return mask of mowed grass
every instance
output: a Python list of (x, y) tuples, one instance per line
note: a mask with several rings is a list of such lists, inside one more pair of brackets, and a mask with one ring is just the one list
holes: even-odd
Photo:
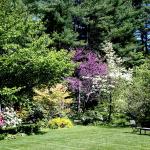
[(76, 127), (69, 129), (63, 129), (51, 130), (47, 133), (39, 135), (35, 135), (22, 137), (17, 137), (17, 139), (7, 140), (0, 141), (0, 150), (150, 150), (150, 136), (148, 135), (143, 135), (133, 134), (131, 129), (127, 128), (112, 128), (92, 127), (93, 126), (86, 127), (80, 126), (76, 126)]

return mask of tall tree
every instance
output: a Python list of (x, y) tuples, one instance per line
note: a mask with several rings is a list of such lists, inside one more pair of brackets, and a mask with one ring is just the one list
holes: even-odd
[(18, 93), (18, 88), (22, 90), (22, 92), (26, 92), (30, 95), (32, 92), (32, 88), (43, 84), (53, 85), (72, 73), (74, 64), (71, 61), (71, 54), (64, 50), (57, 51), (53, 49), (49, 49), (48, 46), (52, 43), (52, 39), (50, 39), (48, 35), (44, 33), (44, 26), (40, 20), (34, 20), (33, 16), (29, 14), (26, 7), (24, 5), (20, 0), (13, 2), (10, 0), (2, 0), (0, 3), (0, 16), (1, 20), (0, 25), (0, 53), (1, 51), (0, 60), (0, 89), (2, 92), (1, 97), (3, 97), (2, 99), (9, 94), (13, 93), (14, 95), (16, 89)]
[[(83, 40), (87, 42), (89, 47), (98, 51), (103, 54), (101, 47), (102, 43), (106, 40), (112, 41), (114, 49), (118, 55), (125, 58), (126, 60), (125, 62), (128, 67), (141, 64), (144, 58), (143, 54), (148, 52), (148, 37), (146, 33), (148, 32), (144, 25), (147, 17), (148, 11), (147, 7), (143, 7), (143, 3), (147, 4), (148, 0), (137, 0), (139, 1), (131, 0), (104, 0), (106, 1), (100, 0), (64, 0), (36, 0), (32, 1), (28, 0), (24, 0), (29, 6), (34, 13), (36, 7), (36, 14), (41, 15), (45, 24), (47, 34), (48, 32), (54, 41), (53, 46), (58, 48), (63, 47), (71, 48), (69, 47), (79, 46)], [(141, 43), (138, 42), (137, 37), (137, 32), (140, 28)]]
[(81, 49), (77, 49), (75, 55), (73, 59), (76, 62), (81, 64), (75, 69), (74, 77), (71, 77), (67, 79), (69, 83), (69, 86), (72, 92), (76, 94), (75, 95), (77, 99), (77, 103), (78, 111), (80, 111), (80, 109), (85, 110), (89, 108), (91, 108), (98, 103), (98, 101), (97, 97), (98, 97), (101, 86), (100, 81), (101, 83), (101, 78), (99, 77), (104, 77), (107, 73), (107, 65), (99, 58), (97, 54), (91, 51), (89, 51)]
[(89, 46), (95, 49), (99, 50), (101, 49), (101, 45), (105, 40), (109, 40), (113, 43), (113, 47), (117, 54), (122, 57), (126, 58), (127, 65), (130, 66), (137, 65), (141, 63), (143, 58), (140, 46), (137, 44), (137, 40), (134, 36), (135, 31), (141, 27), (142, 26), (144, 26), (144, 20), (140, 17), (145, 15), (142, 9), (137, 9), (133, 7), (132, 2), (133, 1), (127, 0), (104, 0), (106, 1), (100, 0), (88, 0), (83, 2), (82, 2), (80, 6), (79, 6), (82, 11), (83, 17), (81, 15), (80, 19), (87, 24), (88, 28), (88, 42)]
[[(50, 34), (50, 36), (54, 41), (53, 46), (55, 46), (57, 48), (69, 48), (78, 45), (80, 45), (80, 43), (77, 39), (78, 34), (74, 30), (73, 22), (73, 18), (75, 15), (75, 4), (74, 0), (40, 0), (42, 1), (35, 0), (35, 2), (34, 3), (27, 0), (26, 0), (25, 4), (30, 4), (30, 5), (31, 11), (33, 11), (36, 7), (36, 11), (33, 12), (35, 13), (41, 17), (45, 24), (46, 29), (45, 32), (49, 34)], [(35, 6), (33, 7), (31, 7), (31, 6)]]
[(149, 39), (150, 33), (150, 15), (149, 17), (150, 11), (150, 2), (147, 0), (139, 0), (137, 1), (136, 1), (133, 3), (135, 8), (138, 9), (142, 10), (143, 13), (144, 11), (143, 15), (140, 16), (140, 21), (141, 19), (143, 23), (144, 21), (144, 25), (141, 25), (137, 32), (137, 36), (140, 42), (140, 43), (142, 50), (146, 53), (144, 54), (149, 54), (150, 52), (150, 37)]

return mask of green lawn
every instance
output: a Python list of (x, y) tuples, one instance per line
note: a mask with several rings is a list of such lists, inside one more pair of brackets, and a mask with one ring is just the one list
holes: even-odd
[(36, 135), (21, 137), (17, 137), (17, 139), (7, 140), (0, 141), (0, 150), (150, 150), (150, 136), (148, 135), (140, 135), (131, 133), (132, 130), (127, 128), (120, 129), (118, 128), (111, 128), (91, 127), (87, 127), (77, 126), (71, 129), (65, 129), (51, 130), (47, 133), (42, 135)]

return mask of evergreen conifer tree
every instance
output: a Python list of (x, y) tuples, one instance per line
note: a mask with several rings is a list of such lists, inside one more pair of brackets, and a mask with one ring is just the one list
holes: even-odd
[(78, 33), (74, 31), (73, 18), (75, 15), (75, 4), (74, 0), (40, 0), (42, 1), (35, 0), (34, 2), (27, 0), (24, 2), (29, 5), (31, 11), (34, 11), (35, 14), (40, 16), (45, 25), (46, 29), (45, 32), (48, 33), (53, 40), (54, 42), (52, 46), (54, 46), (59, 49), (60, 48), (68, 48), (76, 46), (81, 44), (83, 42), (77, 41), (77, 39)]
[(143, 51), (141, 51), (141, 45), (138, 45), (137, 40), (134, 36), (135, 31), (141, 27), (143, 26), (144, 28), (144, 21), (143, 19), (145, 15), (143, 9), (137, 9), (133, 7), (133, 5), (132, 1), (128, 0), (104, 0), (106, 1), (100, 0), (88, 0), (81, 3), (80, 8), (82, 11), (83, 17), (80, 19), (87, 24), (88, 28), (88, 43), (91, 48), (96, 49), (99, 51), (101, 50), (101, 45), (105, 40), (109, 40), (113, 43), (113, 47), (116, 52), (119, 56), (124, 57), (126, 60), (126, 64), (129, 66), (138, 65), (142, 63), (142, 59), (144, 59), (143, 55)]

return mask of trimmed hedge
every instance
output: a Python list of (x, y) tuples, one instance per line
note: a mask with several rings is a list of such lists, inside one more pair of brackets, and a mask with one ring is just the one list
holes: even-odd
[(0, 134), (0, 140), (4, 140), (7, 135), (8, 134)]
[(21, 126), (15, 127), (3, 128), (5, 129), (0, 128), (0, 134), (11, 134), (24, 133), (28, 135), (29, 135), (33, 133), (39, 133), (40, 129), (40, 126), (37, 124), (22, 124)]
[(33, 133), (39, 133), (40, 129), (40, 126), (37, 124), (25, 124), (19, 127), (19, 132), (24, 133), (28, 135), (32, 134)]
[(16, 127), (8, 127), (6, 128), (2, 129), (4, 128), (0, 128), (0, 134), (16, 134), (18, 132), (18, 128)]

